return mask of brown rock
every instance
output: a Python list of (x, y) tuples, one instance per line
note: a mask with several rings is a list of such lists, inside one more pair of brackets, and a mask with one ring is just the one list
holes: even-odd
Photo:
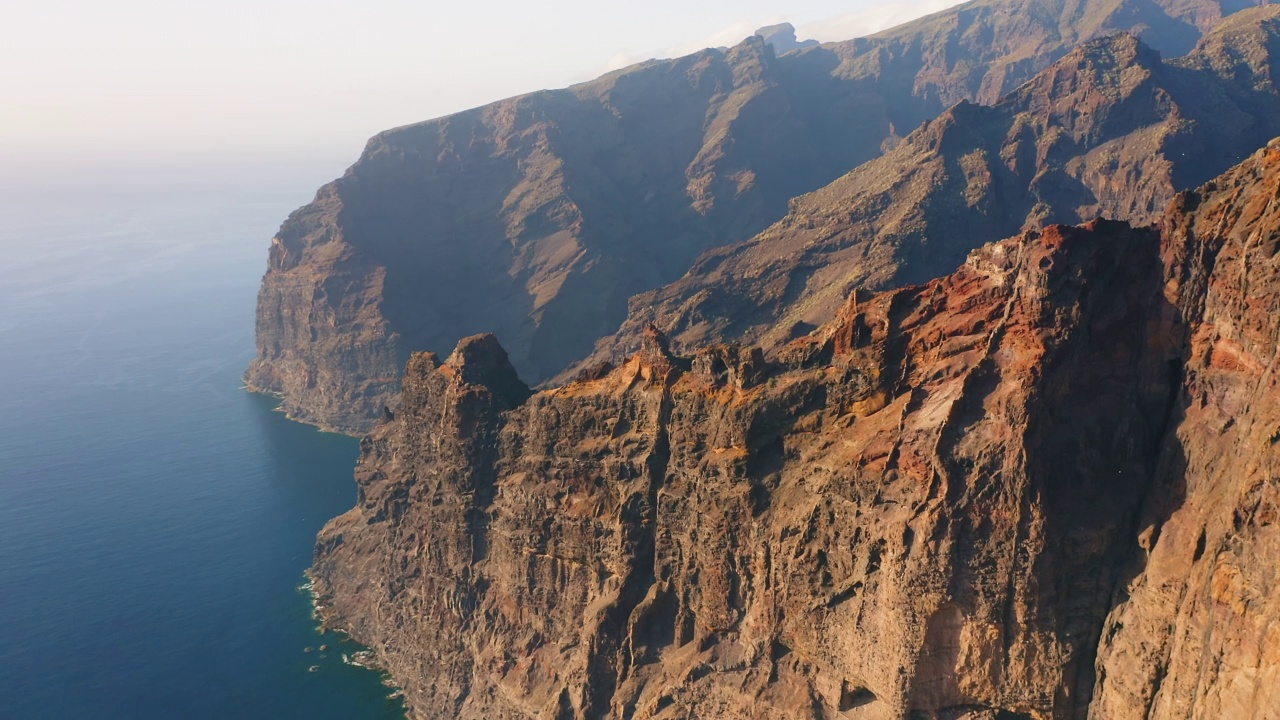
[(1280, 445), (1280, 379), (1277, 375), (1280, 307), (1280, 144), (1279, 140), (1244, 165), (1197, 192), (1181, 196), (1165, 227), (1169, 271), (1167, 293), (1190, 323), (1184, 387), (1178, 401), (1178, 424), (1163, 446), (1157, 481), (1143, 521), (1158, 538), (1136, 577), (1119, 590), (1119, 605), (1109, 618), (1098, 660), (1098, 696), (1090, 716), (1099, 720), (1220, 718), (1259, 720), (1280, 717)]
[(854, 293), (832, 322), (786, 347), (772, 364), (757, 352), (715, 346), (686, 360), (651, 330), (644, 351), (609, 373), (525, 398), (481, 384), (513, 375), (491, 340), (468, 342), (443, 365), (429, 353), (410, 362), (401, 417), (364, 440), (358, 506), (326, 527), (316, 553), (316, 588), (330, 619), (376, 649), (417, 717), (891, 718), (1263, 720), (1279, 716), (1280, 644), (1276, 560), (1280, 555), (1280, 378), (1276, 377), (1280, 329), (1280, 139), (1236, 169), (1173, 204), (1159, 233), (1103, 220), (1078, 228), (1056, 226), (982, 248), (945, 279), (878, 295)]

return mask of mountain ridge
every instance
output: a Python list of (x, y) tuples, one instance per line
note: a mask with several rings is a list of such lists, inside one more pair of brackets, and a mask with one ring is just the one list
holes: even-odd
[(709, 251), (677, 283), (632, 299), (629, 318), (614, 336), (601, 340), (594, 354), (559, 376), (562, 381), (582, 367), (628, 354), (647, 325), (657, 324), (678, 346), (739, 339), (773, 349), (829, 319), (853, 287), (875, 291), (924, 281), (944, 273), (984, 240), (1047, 224), (1081, 222), (1099, 216), (1151, 223), (1179, 189), (1199, 185), (1248, 155), (1280, 131), (1280, 95), (1270, 77), (1273, 49), (1280, 50), (1280, 6), (1239, 13), (1237, 22), (1207, 36), (1195, 53), (1168, 62), (1132, 36), (1120, 35), (1094, 41), (1072, 52), (991, 107), (962, 103), (920, 128), (888, 153), (857, 168), (822, 189), (793, 200), (789, 215), (750, 241)]
[[(554, 376), (624, 320), (629, 296), (678, 280), (702, 250), (747, 239), (786, 214), (788, 200), (825, 184), (897, 143), (901, 134), (942, 112), (952, 99), (981, 99), (1031, 76), (1069, 48), (1079, 35), (1131, 27), (1174, 49), (1186, 44), (1138, 15), (1103, 13), (1109, 20), (1063, 35), (1074, 15), (1058, 0), (972, 2), (876, 38), (798, 49), (778, 57), (762, 38), (673, 60), (651, 61), (566, 90), (540, 92), (376, 135), (351, 170), (287, 220), (275, 239), (259, 299), (257, 356), (245, 376), (248, 388), (282, 395), (284, 409), (294, 417), (346, 432), (363, 432), (394, 399), (405, 360), (413, 350), (444, 350), (479, 330), (498, 333), (522, 372), (536, 382)], [(1201, 18), (1207, 28), (1240, 3), (1181, 2), (1141, 5), (1160, 16)], [(1128, 7), (1140, 0), (1092, 0), (1081, 7)], [(998, 65), (999, 82), (985, 79), (991, 63)], [(1036, 39), (1029, 56), (1021, 42)], [(1012, 20), (1000, 25), (1002, 7)]]

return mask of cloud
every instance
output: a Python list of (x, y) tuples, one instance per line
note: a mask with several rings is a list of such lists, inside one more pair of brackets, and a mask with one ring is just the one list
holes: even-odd
[(824, 42), (840, 41), (870, 35), (910, 21), (963, 3), (966, 0), (921, 0), (914, 2), (902, 2), (898, 0), (878, 0), (873, 6), (823, 21), (807, 23), (798, 28), (798, 36), (802, 39), (811, 37)]
[(616, 70), (653, 58), (673, 58), (686, 56), (707, 48), (723, 47), (736, 45), (752, 35), (761, 27), (786, 21), (781, 15), (762, 21), (739, 21), (697, 41), (668, 47), (645, 53), (637, 53), (629, 51), (621, 51), (612, 55), (605, 68), (605, 72)]
[[(797, 40), (816, 39), (823, 42), (834, 42), (866, 36), (962, 3), (967, 0), (862, 0), (863, 9), (825, 20), (800, 24), (797, 30)], [(654, 58), (676, 58), (695, 53), (706, 48), (732, 46), (751, 36), (759, 28), (790, 20), (785, 16), (779, 15), (769, 18), (739, 21), (697, 41), (644, 52), (626, 50), (615, 53), (600, 71), (582, 76), (582, 80), (593, 78), (602, 72), (611, 72)]]

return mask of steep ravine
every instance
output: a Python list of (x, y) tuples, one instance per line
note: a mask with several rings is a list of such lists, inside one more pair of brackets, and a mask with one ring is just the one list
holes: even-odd
[(1119, 718), (1270, 720), (1280, 716), (1280, 614), (1276, 586), (1280, 390), (1275, 376), (1280, 308), (1280, 146), (1279, 141), (1202, 190), (1180, 196), (1157, 232), (1111, 222), (1047, 229), (983, 247), (947, 278), (874, 296), (856, 292), (832, 322), (768, 360), (758, 351), (717, 345), (681, 358), (653, 331), (640, 352), (618, 368), (600, 367), (562, 388), (529, 394), (492, 336), (466, 339), (447, 361), (419, 354), (408, 365), (401, 413), (363, 441), (357, 507), (328, 525), (319, 541), (314, 572), (327, 621), (371, 645), (402, 686), (414, 714), (422, 718), (871, 718), (920, 719)]

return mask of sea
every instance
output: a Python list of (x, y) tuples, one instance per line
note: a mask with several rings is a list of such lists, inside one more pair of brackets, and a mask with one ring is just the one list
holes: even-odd
[(240, 377), (253, 355), (254, 305), (270, 239), (288, 212), (309, 200), (318, 185), (342, 171), (340, 165), (274, 172), (257, 167), (72, 175), (33, 182), (0, 178), (0, 719), (404, 718), (404, 708), (379, 674), (343, 662), (360, 646), (317, 629), (304, 575), (322, 524), (354, 505), (357, 441), (292, 422), (276, 410), (275, 400), (245, 392)]

